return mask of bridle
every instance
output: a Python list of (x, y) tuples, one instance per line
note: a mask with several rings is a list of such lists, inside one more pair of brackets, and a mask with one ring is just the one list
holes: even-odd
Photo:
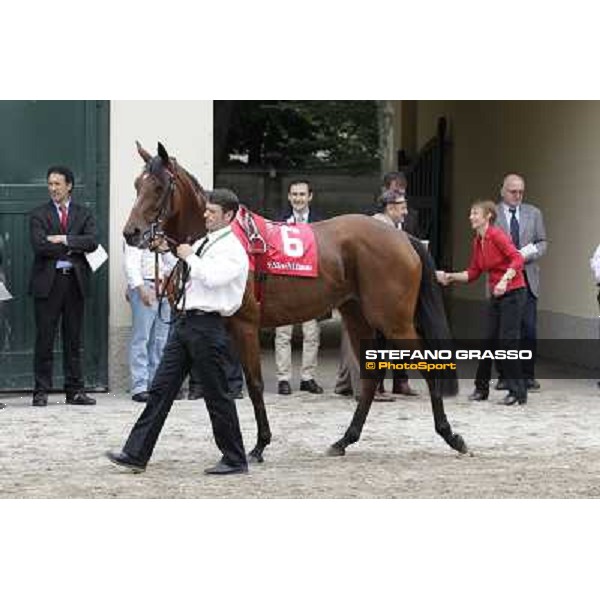
[[(165, 188), (158, 202), (159, 209), (155, 218), (149, 225), (149, 227), (142, 235), (142, 241), (150, 248), (157, 248), (161, 241), (166, 240), (171, 250), (174, 250), (179, 243), (175, 240), (167, 235), (162, 228), (163, 224), (171, 209), (173, 197), (176, 185), (176, 175), (169, 170), (165, 168), (168, 178), (168, 184)], [(144, 172), (151, 172), (148, 166)]]
[[(149, 227), (142, 235), (142, 241), (155, 255), (155, 292), (158, 304), (158, 315), (163, 323), (170, 325), (178, 320), (183, 312), (177, 315), (171, 320), (167, 322), (162, 317), (162, 302), (167, 295), (167, 291), (173, 278), (178, 284), (173, 304), (175, 308), (181, 299), (184, 305), (181, 311), (185, 310), (185, 289), (189, 274), (189, 268), (186, 262), (180, 258), (171, 271), (161, 290), (160, 288), (159, 255), (168, 251), (159, 251), (159, 245), (166, 240), (170, 251), (176, 254), (176, 248), (181, 243), (164, 233), (163, 224), (171, 212), (176, 183), (176, 174), (169, 169), (164, 168), (168, 178), (168, 182), (158, 202), (159, 209), (154, 220), (150, 222)], [(147, 166), (144, 172), (152, 174), (150, 165)]]

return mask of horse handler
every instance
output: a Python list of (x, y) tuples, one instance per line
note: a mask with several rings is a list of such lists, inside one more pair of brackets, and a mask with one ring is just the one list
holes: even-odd
[(234, 192), (224, 189), (209, 192), (204, 216), (208, 235), (191, 245), (182, 244), (177, 247), (177, 255), (187, 263), (190, 273), (186, 288), (185, 311), (173, 327), (149, 392), (149, 400), (133, 428), (121, 452), (108, 452), (107, 456), (112, 462), (133, 472), (144, 471), (172, 405), (186, 376), (191, 373), (193, 378), (203, 382), (204, 397), (211, 422), (215, 441), (223, 456), (216, 465), (205, 470), (206, 474), (218, 475), (244, 473), (249, 471), (234, 398), (229, 392), (227, 376), (234, 359), (231, 355), (228, 336), (223, 318), (234, 314), (241, 306), (248, 275), (248, 260), (246, 252), (231, 230), (230, 224), (237, 212), (239, 204)]

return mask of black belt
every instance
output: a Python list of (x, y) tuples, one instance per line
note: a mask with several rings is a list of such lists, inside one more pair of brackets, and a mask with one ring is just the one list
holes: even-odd
[(67, 275), (71, 275), (73, 271), (73, 268), (69, 267), (60, 267), (62, 268), (57, 268), (56, 271), (58, 274)]
[(220, 313), (219, 313), (215, 311), (205, 311), (198, 309), (191, 309), (185, 311), (186, 316), (220, 316)]

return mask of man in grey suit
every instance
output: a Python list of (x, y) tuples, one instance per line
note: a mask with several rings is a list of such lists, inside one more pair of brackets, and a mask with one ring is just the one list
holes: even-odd
[[(527, 381), (527, 388), (534, 391), (539, 389), (540, 385), (535, 378), (535, 364), (537, 332), (537, 303), (540, 285), (538, 260), (546, 253), (547, 247), (546, 235), (542, 213), (537, 207), (523, 202), (525, 187), (524, 177), (514, 173), (509, 173), (504, 179), (501, 191), (501, 201), (498, 206), (497, 225), (506, 231), (511, 237), (515, 245), (525, 260), (525, 276), (527, 287), (527, 299), (523, 319), (521, 336), (525, 346), (533, 350), (535, 358), (531, 361), (525, 361), (523, 365), (523, 374)], [(496, 389), (505, 389), (501, 372)]]

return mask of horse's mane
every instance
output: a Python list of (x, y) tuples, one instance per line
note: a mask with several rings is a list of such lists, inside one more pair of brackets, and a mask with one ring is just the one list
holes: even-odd
[[(146, 170), (153, 175), (161, 176), (164, 170), (164, 165), (160, 156), (155, 156), (147, 164)], [(195, 176), (182, 166), (173, 158), (176, 168), (180, 170), (188, 177), (191, 182), (195, 192), (200, 193), (205, 191)]]
[(204, 189), (194, 175), (187, 170), (185, 168), (178, 164), (178, 166), (188, 177), (191, 181), (195, 191), (198, 192), (204, 192)]

